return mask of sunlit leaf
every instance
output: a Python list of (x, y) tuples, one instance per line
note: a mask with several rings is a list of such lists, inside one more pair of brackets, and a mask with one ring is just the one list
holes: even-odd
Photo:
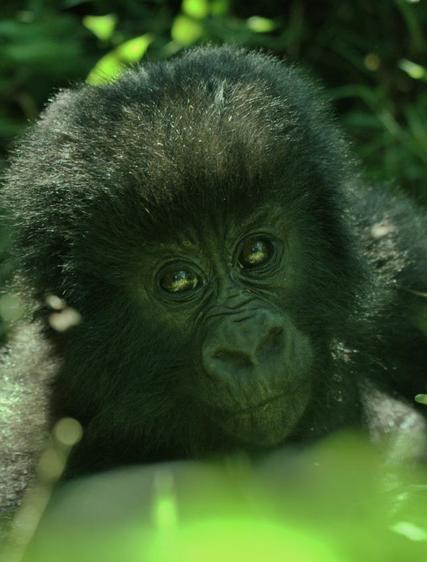
[(153, 36), (149, 34), (146, 34), (127, 41), (119, 46), (116, 50), (119, 56), (121, 61), (125, 63), (131, 63), (139, 61), (145, 53), (150, 44), (153, 40)]
[(108, 40), (113, 33), (117, 23), (117, 17), (113, 14), (110, 14), (102, 16), (85, 16), (83, 19), (83, 25), (92, 32), (95, 36), (104, 41)]
[(394, 532), (401, 534), (406, 537), (410, 540), (417, 542), (427, 542), (427, 532), (413, 523), (411, 522), (401, 521), (394, 524), (391, 528)]
[(114, 51), (101, 58), (89, 74), (86, 80), (88, 84), (97, 85), (107, 83), (117, 78), (123, 72), (123, 65), (120, 61), (117, 53)]
[(423, 79), (427, 79), (427, 69), (424, 67), (418, 64), (406, 59), (401, 59), (399, 62), (399, 67), (405, 72), (412, 78), (418, 80)]
[(198, 22), (188, 17), (184, 16), (177, 16), (174, 21), (171, 31), (171, 35), (173, 39), (182, 45), (190, 45), (197, 41), (203, 34), (203, 26)]
[(267, 18), (256, 16), (252, 16), (247, 21), (247, 25), (250, 30), (257, 33), (263, 33), (270, 32), (277, 27), (276, 23), (272, 20)]
[(163, 533), (156, 534), (147, 545), (147, 562), (197, 562), (201, 560), (208, 562), (265, 562), (282, 562), (288, 560), (303, 562), (344, 562), (345, 559), (337, 555), (333, 545), (324, 537), (318, 538), (313, 532), (308, 533), (303, 530), (295, 529), (281, 521), (271, 518), (246, 518), (239, 516), (229, 517), (223, 516), (189, 523), (183, 526), (174, 533), (169, 533), (165, 537)]
[(208, 0), (183, 0), (182, 5), (182, 12), (187, 15), (194, 18), (198, 19), (202, 19), (208, 15), (209, 11), (209, 5)]
[(144, 36), (137, 37), (125, 42), (115, 49), (100, 59), (90, 73), (86, 81), (92, 85), (98, 85), (110, 82), (120, 76), (127, 64), (138, 62), (142, 57), (153, 40), (153, 36), (149, 34), (142, 35)]

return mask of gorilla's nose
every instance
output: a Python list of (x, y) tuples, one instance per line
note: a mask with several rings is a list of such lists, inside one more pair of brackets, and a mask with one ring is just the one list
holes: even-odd
[(274, 367), (274, 363), (280, 359), (285, 348), (285, 330), (283, 318), (273, 313), (268, 313), (264, 311), (242, 321), (237, 318), (224, 320), (205, 342), (202, 351), (203, 366), (207, 373), (214, 377), (225, 378), (246, 375), (251, 375), (259, 371), (263, 371)]

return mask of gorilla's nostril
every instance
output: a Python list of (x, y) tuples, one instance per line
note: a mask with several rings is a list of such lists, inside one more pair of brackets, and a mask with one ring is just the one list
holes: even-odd
[(274, 353), (278, 351), (283, 347), (284, 343), (284, 329), (281, 327), (272, 327), (267, 334), (258, 345), (256, 349), (256, 354), (260, 354), (264, 352), (270, 352)]
[(269, 337), (272, 339), (279, 338), (283, 335), (284, 331), (285, 330), (281, 327), (274, 327), (270, 330), (269, 335)]
[(213, 357), (214, 359), (224, 363), (231, 367), (238, 368), (247, 368), (253, 366), (253, 363), (249, 355), (243, 352), (231, 350), (227, 350), (221, 349), (214, 352)]

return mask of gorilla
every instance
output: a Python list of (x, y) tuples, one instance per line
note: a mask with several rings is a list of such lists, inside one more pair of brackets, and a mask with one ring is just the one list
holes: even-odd
[(422, 318), (427, 302), (427, 217), (393, 187), (366, 185), (321, 89), (303, 70), (265, 55), (225, 46), (196, 48), (172, 60), (140, 65), (109, 84), (60, 91), (16, 147), (2, 189), (0, 205), (14, 235), (12, 257), (16, 273), (12, 289), (26, 304), (26, 313), (16, 326), (0, 360), (0, 458), (0, 504), (5, 512), (17, 505), (31, 478), (48, 430), (60, 418), (69, 416), (80, 421), (85, 435), (70, 457), (66, 474), (69, 478), (121, 465), (188, 458), (197, 459), (243, 451), (255, 456), (287, 444), (300, 447), (342, 428), (361, 428), (376, 442), (391, 444), (403, 433), (413, 445), (407, 455), (422, 458), (426, 449), (426, 421), (413, 396), (425, 390), (427, 357), (426, 334)]

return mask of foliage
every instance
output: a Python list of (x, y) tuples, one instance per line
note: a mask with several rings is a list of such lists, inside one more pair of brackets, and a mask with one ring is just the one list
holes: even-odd
[[(329, 438), (304, 453), (290, 447), (254, 464), (248, 458), (229, 458), (223, 463), (176, 462), (124, 468), (69, 483), (55, 493), (25, 557), (26, 562), (99, 562), (191, 562), (199, 560), (233, 562), (280, 562), (286, 560), (302, 562), (358, 562), (362, 560), (390, 562), (424, 562), (427, 550), (427, 523), (425, 509), (427, 486), (426, 473), (389, 466), (386, 474), (381, 458), (360, 435), (343, 434)], [(43, 510), (50, 480), (55, 472), (44, 462), (44, 470), (39, 472), (41, 482), (21, 511), (15, 528), (14, 546), (7, 553), (7, 560), (19, 560), (22, 546), (32, 539), (27, 529), (37, 526), (38, 512)], [(50, 463), (56, 464), (56, 459), (49, 454)]]

